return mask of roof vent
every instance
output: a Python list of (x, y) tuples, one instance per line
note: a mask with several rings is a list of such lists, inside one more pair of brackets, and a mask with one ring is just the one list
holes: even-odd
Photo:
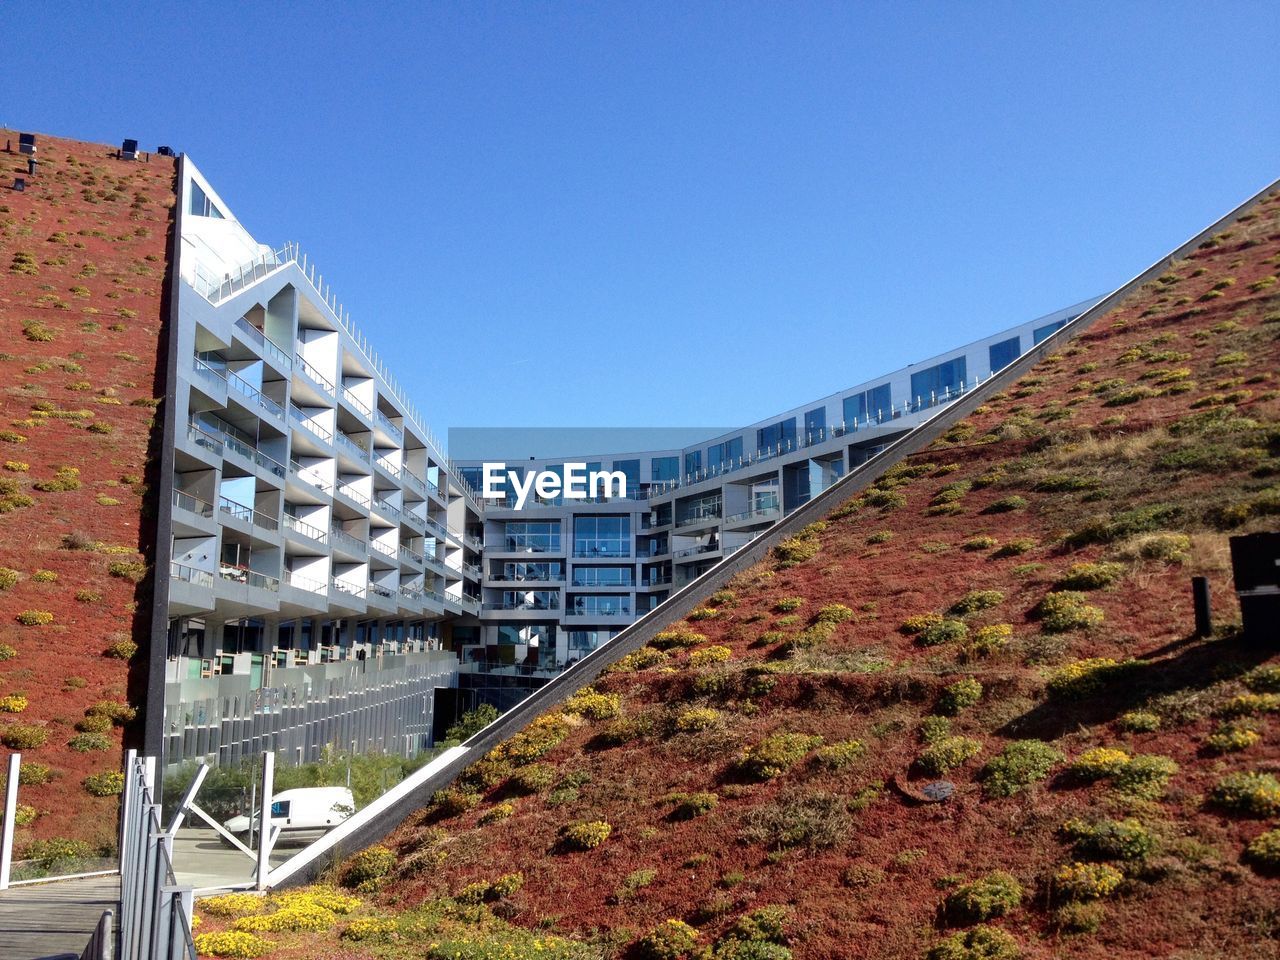
[(170, 157), (176, 156), (176, 154), (172, 147), (166, 145), (162, 145), (157, 148), (156, 153), (161, 156)]
[(136, 160), (138, 151), (138, 141), (135, 139), (124, 139), (118, 155), (120, 159), (127, 160)]
[(26, 179), (19, 177), (14, 179), (13, 188), (16, 192), (24, 192), (26, 187)]
[(23, 154), (33, 155), (37, 152), (35, 134), (23, 133), (19, 135), (19, 152)]

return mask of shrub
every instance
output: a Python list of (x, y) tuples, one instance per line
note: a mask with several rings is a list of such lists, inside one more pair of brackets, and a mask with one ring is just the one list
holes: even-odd
[[(42, 785), (51, 781), (56, 774), (50, 767), (36, 762), (24, 761), (21, 765), (19, 773), (19, 784), (34, 786)], [(0, 743), (4, 743), (1, 738)]]
[(106, 648), (105, 654), (110, 657), (123, 660), (131, 660), (138, 650), (138, 645), (132, 640), (127, 637), (115, 640)]
[(112, 748), (114, 744), (110, 737), (100, 733), (78, 733), (68, 741), (68, 746), (72, 751), (81, 752), (106, 751)]
[(894, 539), (895, 535), (894, 532), (887, 530), (882, 530), (868, 536), (865, 542), (869, 545), (877, 545), (887, 543)]
[(1108, 819), (1090, 823), (1076, 819), (1070, 820), (1062, 825), (1062, 834), (1073, 843), (1075, 855), (1082, 860), (1116, 860), (1137, 861), (1145, 859), (1154, 849), (1155, 841), (1149, 832), (1138, 820), (1130, 818), (1118, 821)]
[(866, 752), (863, 743), (855, 739), (851, 739), (819, 747), (814, 755), (814, 763), (829, 770), (837, 770), (842, 769), (855, 761)]
[(983, 695), (983, 686), (979, 681), (971, 677), (967, 677), (950, 684), (946, 687), (939, 699), (938, 708), (941, 713), (953, 716), (958, 714), (965, 709), (978, 703)]
[(1231, 718), (1236, 717), (1250, 717), (1280, 711), (1280, 694), (1268, 693), (1245, 693), (1230, 698), (1220, 705), (1213, 711), (1216, 716)]
[(686, 619), (692, 622), (714, 619), (720, 616), (721, 611), (717, 609), (709, 607), (702, 607), (695, 609), (688, 614)]
[(383, 845), (373, 845), (355, 854), (344, 862), (340, 870), (341, 881), (344, 886), (363, 891), (376, 890), (396, 866), (395, 852)]
[(211, 916), (232, 918), (260, 913), (265, 907), (267, 902), (265, 898), (259, 895), (250, 893), (229, 893), (200, 899), (197, 904), (199, 910)]
[(803, 538), (798, 536), (785, 539), (773, 548), (774, 557), (780, 568), (787, 568), (806, 561), (815, 556), (820, 548), (819, 542), (813, 538)]
[(584, 851), (598, 848), (607, 840), (613, 829), (607, 822), (596, 820), (575, 823), (565, 826), (561, 831), (561, 841), (564, 847), (568, 849)]
[(549, 788), (555, 781), (555, 770), (546, 764), (533, 763), (518, 769), (509, 782), (513, 789), (524, 794), (535, 794)]
[(1053, 879), (1055, 893), (1061, 898), (1071, 900), (1087, 900), (1107, 897), (1117, 889), (1123, 880), (1123, 873), (1106, 863), (1085, 863), (1077, 861), (1063, 866), (1056, 871)]
[(1017, 960), (1022, 955), (1016, 941), (1010, 934), (999, 928), (985, 925), (979, 925), (968, 930), (956, 933), (934, 944), (926, 954), (926, 960)]
[(950, 619), (942, 619), (919, 632), (917, 639), (924, 646), (934, 646), (949, 643), (957, 643), (964, 642), (969, 637), (969, 628), (963, 621)]
[(1179, 770), (1178, 765), (1170, 758), (1158, 755), (1139, 755), (1123, 766), (1115, 776), (1113, 781), (1117, 790), (1127, 795), (1143, 799), (1157, 799), (1162, 796), (1169, 779)]
[(386, 942), (392, 939), (397, 929), (397, 925), (394, 920), (378, 917), (366, 916), (353, 919), (345, 926), (340, 935), (341, 939), (359, 942)]
[(115, 771), (105, 771), (86, 777), (82, 782), (84, 789), (93, 796), (98, 797), (116, 796), (123, 792), (125, 779), (123, 772)]
[(40, 583), (51, 583), (58, 581), (58, 576), (56, 572), (50, 570), (38, 569), (33, 573), (31, 578), (33, 582)]
[(1098, 589), (1112, 584), (1123, 575), (1125, 569), (1122, 564), (1107, 562), (1085, 562), (1075, 564), (1069, 568), (1066, 574), (1058, 581), (1057, 586), (1060, 590), (1077, 591)]
[(1003, 623), (984, 626), (974, 632), (970, 645), (971, 651), (980, 656), (986, 656), (1002, 648), (1012, 636), (1013, 630), (1012, 625)]
[(1040, 740), (1030, 739), (1015, 741), (1007, 744), (998, 755), (989, 760), (982, 772), (983, 787), (988, 796), (999, 797), (1011, 796), (1030, 784), (1044, 780), (1055, 765), (1064, 759), (1062, 754), (1055, 748)]
[(702, 731), (715, 726), (720, 722), (720, 712), (714, 709), (705, 707), (692, 707), (682, 710), (677, 714), (674, 725), (676, 730), (683, 733)]
[(951, 736), (951, 722), (949, 718), (941, 716), (932, 715), (924, 717), (921, 722), (919, 731), (922, 742), (929, 744), (936, 743)]
[(706, 814), (717, 806), (719, 798), (714, 792), (697, 792), (688, 794), (677, 794), (673, 798), (677, 803), (671, 814), (672, 819), (679, 820), (693, 819)]
[(949, 612), (953, 614), (963, 616), (975, 613), (998, 605), (1003, 602), (1005, 598), (1003, 592), (993, 589), (989, 590), (975, 590), (967, 593), (952, 605)]
[(1252, 670), (1241, 678), (1242, 683), (1251, 691), (1263, 693), (1280, 693), (1280, 666), (1261, 666)]
[(136, 709), (125, 703), (117, 701), (103, 700), (91, 705), (86, 711), (86, 716), (104, 716), (110, 719), (114, 724), (123, 725), (134, 720), (136, 716)]
[(774, 606), (774, 609), (779, 612), (790, 612), (804, 605), (805, 601), (803, 597), (794, 596), (779, 599)]
[(619, 746), (637, 739), (648, 734), (651, 728), (651, 724), (648, 718), (643, 716), (623, 716), (607, 724), (598, 735), (598, 741), (605, 746)]
[(904, 507), (907, 502), (905, 495), (897, 490), (872, 490), (866, 496), (866, 502), (871, 506), (879, 508), (885, 513)]
[(700, 668), (728, 661), (732, 656), (732, 652), (729, 647), (721, 645), (711, 645), (706, 647), (692, 651), (689, 658), (690, 665), (696, 668)]
[(0, 643), (0, 662), (7, 661), (17, 656), (17, 652), (15, 648), (8, 644), (4, 643)]
[(136, 583), (140, 582), (146, 576), (146, 565), (140, 562), (128, 561), (113, 561), (108, 566), (108, 572), (110, 576)]
[(11, 694), (4, 696), (0, 696), (0, 713), (20, 713), (26, 710), (29, 704), (29, 700), (26, 696), (18, 694)]
[(831, 603), (820, 608), (815, 618), (816, 622), (823, 623), (840, 623), (853, 617), (854, 613), (852, 609), (842, 603)]
[(688, 648), (706, 642), (707, 636), (681, 627), (658, 632), (651, 641), (651, 645), (659, 650), (678, 649)]
[(1007, 872), (996, 871), (976, 880), (959, 886), (945, 898), (943, 909), (949, 920), (959, 923), (971, 923), (1001, 916), (1017, 908), (1023, 898), (1023, 888), (1016, 878)]
[(822, 738), (798, 733), (777, 733), (767, 737), (747, 750), (739, 761), (739, 768), (750, 777), (757, 780), (767, 780), (775, 778), (799, 762), (812, 750), (821, 745)]
[(982, 512), (986, 514), (995, 514), (1014, 511), (1023, 509), (1027, 506), (1028, 502), (1025, 498), (1017, 495), (1011, 495), (997, 500), (988, 505)]
[(82, 485), (79, 476), (80, 471), (76, 467), (65, 466), (56, 470), (53, 479), (40, 481), (33, 484), (34, 488), (43, 492), (65, 492), (79, 489)]
[(1073, 934), (1094, 933), (1099, 929), (1105, 916), (1105, 911), (1101, 904), (1072, 901), (1061, 905), (1053, 912), (1053, 927), (1063, 933)]
[(1240, 814), (1262, 817), (1273, 817), (1280, 813), (1280, 783), (1273, 774), (1254, 772), (1236, 772), (1223, 777), (1210, 793), (1211, 802), (1222, 808)]
[(476, 808), (480, 804), (482, 797), (478, 791), (470, 788), (455, 785), (436, 791), (432, 798), (432, 806), (435, 813), (446, 818), (458, 816)]
[(1216, 731), (1205, 738), (1205, 747), (1214, 753), (1228, 753), (1242, 751), (1256, 744), (1261, 738), (1259, 732), (1247, 723), (1238, 722), (1219, 725)]
[(1152, 732), (1160, 728), (1161, 723), (1159, 715), (1146, 711), (1137, 710), (1124, 713), (1118, 719), (1118, 724), (1122, 730), (1133, 733)]
[(831, 847), (846, 841), (852, 828), (850, 798), (842, 795), (793, 788), (784, 791), (772, 802), (753, 807), (746, 813), (742, 837), (747, 843), (760, 843), (777, 850), (804, 846), (810, 849)]
[(980, 535), (967, 539), (962, 545), (962, 550), (973, 552), (989, 549), (997, 545), (997, 540), (993, 537), (985, 535)]
[(910, 617), (904, 621), (900, 628), (901, 632), (908, 635), (917, 635), (931, 627), (941, 623), (944, 619), (941, 615), (934, 613), (927, 613)]
[(114, 726), (112, 719), (107, 715), (88, 715), (76, 723), (75, 728), (79, 732), (102, 734), (109, 732)]
[(283, 908), (271, 914), (243, 917), (235, 921), (232, 927), (233, 931), (256, 933), (261, 932), (318, 932), (330, 929), (338, 919), (334, 913), (313, 902), (303, 901)]
[(694, 928), (677, 919), (667, 919), (635, 943), (634, 952), (638, 960), (682, 960), (697, 949), (698, 933)]
[(960, 480), (945, 484), (931, 500), (932, 505), (942, 505), (955, 503), (962, 499), (972, 488), (972, 482), (967, 480)]
[(930, 744), (921, 754), (918, 760), (920, 766), (927, 774), (940, 775), (962, 765), (980, 753), (982, 748), (978, 741), (962, 736), (949, 736)]
[(1055, 591), (1046, 594), (1035, 609), (1034, 613), (1040, 620), (1044, 631), (1052, 633), (1061, 632), (1097, 626), (1104, 620), (1103, 610), (1087, 603), (1083, 594), (1075, 591)]
[(479, 823), (485, 825), (500, 822), (508, 818), (514, 814), (515, 810), (514, 804), (506, 801), (496, 804), (484, 813), (479, 819)]
[(12, 750), (18, 751), (35, 749), (44, 745), (48, 738), (48, 732), (44, 727), (31, 725), (14, 724), (0, 727), (0, 744)]
[(1031, 538), (1015, 538), (1000, 546), (992, 555), (997, 558), (1001, 558), (1022, 555), (1037, 547), (1037, 541)]
[(1127, 752), (1119, 748), (1098, 747), (1085, 751), (1070, 766), (1071, 773), (1078, 778), (1091, 781), (1115, 776), (1129, 763), (1131, 758)]
[(275, 947), (272, 942), (247, 932), (239, 931), (225, 931), (200, 934), (195, 937), (195, 945), (197, 953), (202, 956), (233, 958), (237, 960), (246, 960), (262, 956), (271, 951)]
[(1081, 699), (1096, 695), (1107, 685), (1116, 681), (1140, 667), (1137, 661), (1117, 662), (1110, 658), (1090, 658), (1069, 663), (1052, 672), (1048, 680), (1047, 687), (1050, 696), (1074, 699)]
[(636, 651), (621, 658), (608, 668), (608, 672), (633, 672), (640, 671), (667, 661), (668, 655), (655, 647), (649, 646)]
[(6, 590), (10, 589), (18, 583), (20, 576), (19, 571), (9, 568), (0, 567), (0, 590)]
[(601, 720), (610, 719), (619, 715), (621, 711), (620, 698), (619, 694), (603, 694), (587, 688), (577, 692), (566, 701), (563, 706), (564, 712), (593, 720)]
[(1245, 859), (1256, 867), (1269, 872), (1280, 870), (1280, 829), (1273, 829), (1260, 835), (1248, 844), (1245, 851)]
[(560, 744), (570, 734), (570, 725), (562, 716), (555, 714), (546, 714), (535, 719), (524, 729), (491, 751), (495, 759), (508, 761), (516, 765), (522, 765), (539, 759)]
[(46, 625), (54, 621), (54, 616), (51, 612), (38, 610), (26, 610), (19, 613), (15, 618), (19, 623), (28, 626), (33, 626)]

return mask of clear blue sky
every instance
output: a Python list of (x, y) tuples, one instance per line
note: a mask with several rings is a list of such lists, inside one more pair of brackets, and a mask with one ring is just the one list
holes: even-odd
[(40, 3), (8, 7), (4, 15), (6, 88), (0, 123), (113, 143), (127, 135), (187, 151), (260, 240), (299, 240), (323, 268), (359, 325), (388, 353), (433, 426), (742, 424), (1114, 287), (1280, 173), (1280, 59), (1274, 55), (1274, 6), (1262, 3), (522, 3), (489, 4)]

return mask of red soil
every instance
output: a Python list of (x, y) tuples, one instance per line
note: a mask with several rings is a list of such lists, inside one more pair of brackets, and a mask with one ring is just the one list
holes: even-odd
[[(5, 343), (1, 357), (0, 428), (26, 440), (0, 442), (0, 475), (35, 503), (0, 514), (0, 566), (19, 571), (19, 583), (0, 593), (0, 642), (15, 648), (17, 656), (0, 663), (0, 696), (25, 693), (30, 705), (20, 714), (0, 714), (0, 730), (11, 724), (36, 725), (48, 732), (45, 745), (22, 752), (25, 760), (50, 766), (55, 777), (45, 786), (22, 786), (18, 801), (38, 809), (35, 823), (19, 831), (19, 848), (32, 837), (69, 836), (95, 843), (113, 842), (116, 801), (89, 796), (80, 783), (89, 774), (121, 768), (121, 729), (112, 730), (110, 751), (77, 752), (66, 747), (86, 709), (102, 699), (141, 704), (150, 626), (149, 577), (140, 584), (107, 573), (111, 562), (144, 562), (154, 539), (148, 456), (157, 437), (155, 401), (163, 395), (162, 310), (174, 200), (175, 161), (154, 155), (147, 163), (116, 160), (112, 148), (39, 135), (39, 174), (28, 178), (25, 193), (0, 189), (0, 323)], [(12, 140), (14, 153), (0, 153), (0, 185), (26, 174), (26, 158), (17, 154), (17, 132), (0, 130), (0, 140)], [(65, 466), (79, 469), (80, 488), (45, 493), (33, 487)], [(113, 641), (130, 638), (140, 647), (132, 663), (103, 654)], [(48, 611), (55, 619), (45, 626), (20, 626), (15, 617), (26, 610)], [(62, 538), (76, 533), (100, 545), (99, 549), (65, 549)], [(52, 333), (52, 340), (32, 341), (24, 332), (33, 321)], [(57, 581), (41, 583), (31, 577), (36, 570), (53, 570)], [(79, 420), (47, 415), (59, 411), (89, 411)], [(27, 471), (3, 469), (4, 461), (27, 463)], [(21, 254), (30, 254), (33, 273), (23, 272)]]

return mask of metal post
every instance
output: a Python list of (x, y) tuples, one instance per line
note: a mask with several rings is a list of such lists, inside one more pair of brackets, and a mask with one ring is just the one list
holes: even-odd
[(258, 842), (258, 867), (256, 885), (257, 890), (265, 890), (268, 871), (272, 837), (271, 816), (275, 752), (263, 751), (263, 770)]
[(0, 839), (0, 891), (9, 887), (14, 837), (19, 775), (22, 754), (15, 752), (9, 756), (4, 805), (4, 817)]
[(1195, 622), (1195, 637), (1206, 637), (1211, 635), (1213, 630), (1212, 626), (1210, 596), (1208, 579), (1203, 576), (1193, 576), (1192, 581), (1192, 588)]

